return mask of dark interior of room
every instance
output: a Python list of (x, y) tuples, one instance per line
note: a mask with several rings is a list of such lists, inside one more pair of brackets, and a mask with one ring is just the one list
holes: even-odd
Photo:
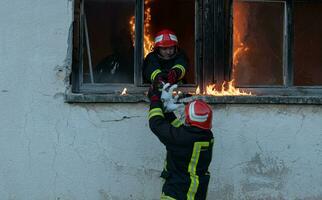
[[(134, 63), (134, 49), (129, 22), (134, 14), (135, 8), (135, 1), (131, 0), (114, 1), (90, 0), (85, 2), (85, 10), (87, 18), (92, 62), (95, 82), (114, 83), (112, 82), (123, 83), (133, 83)], [(172, 30), (176, 33), (179, 40), (179, 47), (186, 53), (189, 60), (189, 66), (186, 75), (186, 83), (194, 83), (195, 72), (194, 59), (194, 21), (195, 17), (194, 0), (152, 0), (147, 3), (145, 8), (150, 7), (151, 18), (150, 27), (151, 39), (153, 40), (156, 33), (164, 28), (168, 28)], [(84, 82), (89, 81), (89, 68), (87, 60), (84, 61)], [(115, 74), (111, 74), (115, 68), (117, 68)], [(119, 63), (116, 67), (115, 63)]]
[[(92, 0), (90, 1), (85, 1), (85, 10), (87, 18), (89, 36), (92, 61), (95, 82), (102, 83), (133, 83), (134, 63), (134, 49), (131, 37), (129, 25), (130, 18), (134, 15), (135, 7), (135, 0), (110, 1)], [(84, 65), (84, 81), (88, 79), (89, 69), (88, 65)]]
[(294, 4), (294, 69), (294, 84), (297, 86), (307, 86), (322, 85), (322, 28), (321, 24), (322, 20), (322, 2), (298, 2)]
[(235, 1), (233, 7), (233, 33), (234, 37), (233, 46), (234, 57), (233, 64), (233, 78), (235, 81), (237, 86), (260, 85), (283, 85), (283, 49), (284, 3), (278, 2), (243, 2)]

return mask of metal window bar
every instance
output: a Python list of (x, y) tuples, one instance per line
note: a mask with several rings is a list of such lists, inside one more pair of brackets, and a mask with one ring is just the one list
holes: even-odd
[(143, 46), (144, 40), (143, 42), (144, 33), (144, 29), (142, 24), (144, 24), (144, 1), (140, 0), (136, 0), (135, 13), (135, 32), (134, 51), (134, 85), (137, 86), (143, 85), (142, 69), (143, 63), (143, 54), (144, 54), (143, 50)]
[(293, 24), (293, 1), (289, 0), (287, 0), (286, 5), (286, 19), (285, 23), (287, 24), (286, 27), (286, 41), (285, 43), (287, 47), (287, 54), (284, 56), (287, 56), (286, 61), (287, 59), (287, 64), (286, 66), (287, 70), (286, 79), (287, 77), (286, 86), (290, 87), (294, 86), (294, 63), (293, 59), (294, 43), (294, 29), (292, 28)]
[(289, 58), (288, 53), (290, 49), (289, 48), (289, 41), (288, 43), (289, 35), (289, 28), (288, 17), (289, 19), (288, 11), (288, 7), (285, 1), (284, 3), (284, 24), (283, 29), (284, 27), (283, 34), (283, 85), (284, 87), (288, 87), (291, 86), (289, 76)]
[[(90, 77), (91, 83), (94, 83), (94, 78), (93, 73), (92, 62), (91, 55), (90, 44), (88, 32), (88, 29), (86, 15), (84, 8), (84, 1), (82, 1), (81, 10), (81, 15), (83, 19), (84, 26), (85, 38), (87, 53), (89, 67), (90, 73)], [(82, 39), (84, 39), (83, 37)], [(83, 68), (83, 65), (82, 66)]]
[(84, 58), (83, 60), (84, 52), (84, 31), (83, 14), (83, 7), (84, 3), (83, 0), (80, 0), (79, 9), (79, 59), (79, 63), (78, 72), (79, 70), (78, 79), (79, 81), (78, 84), (79, 89), (83, 83), (83, 72)]

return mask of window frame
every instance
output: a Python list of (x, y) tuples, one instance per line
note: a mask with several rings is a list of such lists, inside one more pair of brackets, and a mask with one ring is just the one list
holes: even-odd
[[(144, 0), (135, 0), (135, 35), (134, 60), (134, 84), (128, 83), (84, 83), (83, 81), (82, 60), (84, 47), (84, 22), (83, 24), (84, 17), (81, 12), (81, 8), (86, 0), (74, 0), (74, 5), (73, 40), (74, 47), (73, 50), (73, 57), (71, 79), (71, 89), (73, 93), (94, 94), (119, 94), (125, 88), (127, 88), (128, 92), (132, 94), (141, 94), (147, 91), (149, 84), (144, 84), (143, 81), (142, 68), (144, 59), (143, 55), (144, 11)], [(202, 18), (202, 0), (194, 0), (195, 4), (195, 47), (194, 51), (195, 61), (195, 84), (184, 84), (182, 87), (182, 91), (193, 91), (200, 83), (202, 79), (198, 74), (200, 74), (200, 66), (202, 63), (200, 59), (201, 57), (202, 51), (200, 51), (202, 42), (201, 40), (202, 36), (200, 36), (202, 32), (200, 25), (202, 21), (201, 16)]]
[[(230, 81), (232, 77), (232, 48), (233, 28), (232, 11), (233, 0), (224, 1), (220, 0), (195, 0), (195, 84), (184, 85), (179, 89), (184, 92), (194, 92), (198, 85), (202, 93), (205, 89), (207, 83), (214, 83), (220, 85), (225, 81)], [(143, 37), (144, 11), (144, 0), (136, 0), (135, 4), (135, 17), (136, 41), (134, 56), (134, 84), (97, 83), (93, 84), (86, 84), (82, 83), (82, 70), (80, 66), (82, 45), (81, 40), (83, 35), (80, 11), (80, 3), (85, 0), (74, 0), (73, 44), (73, 57), (71, 79), (71, 90), (73, 93), (88, 94), (111, 94), (119, 95), (122, 90), (126, 87), (130, 94), (142, 94), (147, 91), (148, 84), (142, 84), (142, 71), (143, 55)], [(294, 71), (293, 54), (294, 48), (293, 11), (293, 1), (289, 0), (240, 0), (240, 1), (263, 2), (285, 2), (284, 29), (284, 47), (283, 52), (284, 57), (283, 70), (283, 85), (279, 86), (241, 86), (236, 88), (251, 92), (259, 96), (271, 95), (290, 96), (321, 96), (322, 92), (322, 86), (294, 86), (293, 81)]]
[[(276, 85), (238, 86), (240, 89), (251, 92), (259, 96), (266, 95), (296, 96), (322, 96), (322, 86), (295, 86), (293, 77), (294, 77), (294, 18), (294, 10), (293, 8), (295, 1), (289, 0), (237, 0), (243, 2), (284, 2), (285, 6), (284, 11), (284, 19), (283, 52), (283, 85)], [(222, 27), (229, 27), (228, 31), (230, 36), (229, 41), (229, 50), (230, 48), (228, 59), (229, 67), (226, 67), (227, 74), (223, 75), (229, 79), (227, 80), (231, 80), (232, 61), (233, 41), (233, 0), (229, 0), (229, 5), (228, 10), (229, 16), (225, 16), (229, 19), (229, 26), (225, 25)]]

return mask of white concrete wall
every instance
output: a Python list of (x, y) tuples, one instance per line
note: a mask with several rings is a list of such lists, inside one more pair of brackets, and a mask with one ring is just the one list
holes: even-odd
[[(67, 57), (70, 24), (72, 20), (72, 2), (67, 0), (0, 0), (0, 7), (0, 183), (0, 199), (9, 200), (101, 200), (105, 199), (120, 200), (145, 200), (158, 199), (162, 183), (159, 177), (163, 163), (164, 149), (158, 140), (149, 130), (147, 122), (147, 104), (67, 104), (62, 100), (66, 87), (64, 78), (70, 63)], [(211, 200), (220, 199), (322, 199), (322, 108), (317, 106), (263, 105), (214, 105), (214, 131), (216, 139), (213, 162), (210, 169), (212, 174), (208, 195)]]

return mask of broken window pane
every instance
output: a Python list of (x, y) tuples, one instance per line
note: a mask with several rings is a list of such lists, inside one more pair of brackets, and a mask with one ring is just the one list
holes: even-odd
[[(85, 11), (88, 30), (88, 39), (90, 50), (90, 55), (89, 57), (87, 46), (84, 50), (84, 57), (83, 78), (84, 83), (91, 83), (91, 76), (90, 61), (92, 61), (92, 69), (95, 83), (133, 83), (134, 71), (134, 49), (131, 37), (129, 22), (135, 11), (135, 0), (85, 0), (84, 13)], [(87, 44), (85, 33), (84, 43)]]
[(321, 24), (322, 18), (322, 2), (296, 2), (294, 5), (294, 64), (295, 68), (294, 73), (294, 84), (298, 86), (305, 86), (322, 85), (322, 28)]
[(255, 2), (239, 1), (235, 0), (233, 4), (233, 78), (238, 86), (271, 85), (283, 85), (283, 52), (284, 10), (285, 6), (283, 2)]
[(188, 58), (189, 64), (186, 74), (185, 78), (184, 83), (195, 83), (195, 29), (195, 0), (145, 0), (145, 16), (144, 27), (145, 37), (151, 38), (152, 41), (154, 41), (154, 37), (157, 32), (163, 29), (169, 29), (175, 32), (178, 38), (179, 44), (179, 48), (184, 51)]

